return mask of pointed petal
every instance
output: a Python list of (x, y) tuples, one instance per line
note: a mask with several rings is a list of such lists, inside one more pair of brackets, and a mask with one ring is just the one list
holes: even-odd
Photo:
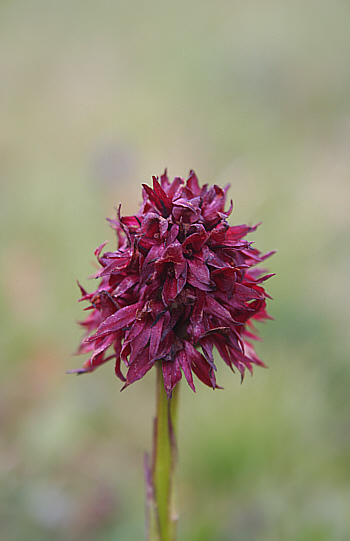
[(196, 392), (195, 386), (193, 380), (191, 367), (190, 362), (184, 350), (180, 350), (177, 354), (177, 358), (180, 366), (191, 389), (195, 392)]
[(190, 319), (192, 324), (194, 337), (196, 341), (205, 330), (203, 322), (203, 317), (205, 298), (205, 293), (199, 290), (196, 293), (196, 300), (194, 305), (192, 311)]
[(121, 252), (117, 257), (110, 258), (105, 261), (112, 261), (106, 264), (105, 268), (99, 273), (100, 278), (101, 277), (112, 274), (117, 274), (122, 270), (127, 268), (130, 264), (131, 259), (133, 254), (131, 249), (125, 252)]
[(205, 337), (200, 340), (200, 342), (203, 352), (205, 358), (212, 368), (216, 371), (217, 369), (214, 362), (214, 359), (212, 351), (213, 349), (213, 342), (211, 338)]
[(160, 200), (162, 205), (162, 209), (164, 209), (165, 207), (166, 212), (166, 216), (167, 216), (171, 213), (172, 207), (172, 201), (163, 189), (156, 178), (156, 177), (153, 176), (153, 188)]
[(151, 330), (149, 322), (144, 328), (142, 332), (130, 343), (131, 347), (131, 353), (129, 359), (129, 364), (133, 363), (134, 361), (141, 353), (147, 345), (149, 341)]
[(79, 282), (78, 280), (76, 281), (79, 288), (81, 292), (82, 296), (82, 299), (81, 297), (80, 301), (82, 300), (89, 295), (87, 292)]
[(160, 179), (162, 188), (165, 190), (170, 186), (169, 179), (167, 173), (167, 168), (165, 168), (164, 172), (161, 176)]
[(119, 355), (117, 358), (116, 356), (115, 367), (115, 373), (118, 378), (122, 381), (125, 382), (126, 380), (124, 376), (121, 371), (121, 360)]
[(161, 339), (162, 334), (163, 324), (165, 320), (164, 317), (160, 317), (160, 318), (151, 329), (150, 342), (150, 349), (149, 351), (150, 357), (151, 362), (156, 355), (158, 351)]
[(145, 349), (134, 361), (129, 367), (127, 372), (126, 379), (126, 383), (122, 390), (129, 385), (142, 378), (152, 367), (154, 363), (149, 363), (149, 348), (145, 348)]
[(176, 357), (173, 361), (162, 361), (162, 369), (165, 389), (167, 394), (167, 397), (170, 398), (173, 390), (177, 383), (181, 380), (182, 374), (180, 368), (179, 362)]
[(142, 222), (141, 227), (141, 233), (147, 237), (153, 238), (155, 235), (159, 235), (159, 231), (160, 221), (162, 218), (157, 213), (148, 212)]
[(113, 298), (108, 291), (102, 290), (95, 295), (91, 300), (95, 308), (99, 310), (103, 319), (105, 319), (116, 312), (120, 307)]
[(163, 286), (162, 297), (165, 306), (169, 306), (175, 299), (177, 295), (177, 281), (175, 277), (169, 276), (167, 276)]
[(213, 315), (218, 318), (225, 322), (233, 324), (233, 319), (229, 311), (226, 309), (220, 304), (212, 297), (208, 295), (205, 300), (205, 308), (204, 308), (209, 314)]
[(97, 338), (99, 338), (123, 328), (131, 323), (135, 318), (137, 310), (141, 309), (143, 305), (142, 301), (131, 305), (127, 306), (119, 310), (114, 314), (105, 319), (101, 324), (95, 334), (85, 339), (86, 342), (94, 341)]
[(206, 232), (204, 227), (202, 227), (202, 229), (188, 236), (182, 244), (182, 247), (183, 251), (188, 251), (192, 248), (195, 252), (198, 252), (202, 247), (204, 245), (208, 238), (208, 233)]
[(120, 282), (113, 292), (113, 297), (118, 297), (122, 295), (128, 290), (139, 282), (139, 275), (137, 274), (129, 274)]
[(206, 385), (210, 387), (216, 388), (216, 384), (215, 375), (213, 370), (202, 354), (195, 349), (188, 341), (184, 341), (184, 347), (185, 353), (189, 360), (192, 370), (201, 381)]
[(212, 280), (215, 282), (216, 286), (220, 291), (224, 291), (227, 295), (229, 299), (233, 295), (236, 277), (236, 271), (231, 267), (225, 267), (221, 269), (216, 269), (212, 271), (211, 276)]
[(192, 169), (190, 172), (190, 174), (188, 180), (187, 179), (186, 185), (192, 192), (195, 196), (196, 196), (200, 195), (201, 191), (201, 190), (199, 186), (198, 179), (196, 175)]
[(97, 259), (101, 258), (100, 257), (100, 255), (103, 249), (106, 245), (109, 242), (107, 241), (104, 242), (96, 249), (94, 253)]
[(194, 287), (206, 292), (212, 291), (213, 287), (213, 284), (210, 278), (210, 274), (207, 265), (202, 262), (199, 258), (187, 261), (188, 265), (188, 269), (187, 278), (188, 283)]
[(231, 243), (236, 242), (244, 237), (249, 233), (255, 231), (260, 224), (259, 223), (254, 226), (241, 225), (233, 226), (228, 229), (227, 234), (226, 233), (227, 238)]

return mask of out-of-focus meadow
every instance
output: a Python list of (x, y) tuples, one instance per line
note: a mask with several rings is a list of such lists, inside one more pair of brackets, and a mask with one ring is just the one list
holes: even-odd
[(193, 168), (202, 183), (231, 183), (235, 207), (231, 224), (264, 222), (252, 237), (261, 251), (279, 250), (267, 263), (274, 276), (266, 285), (274, 300), (268, 306), (275, 321), (260, 326), (264, 341), (256, 347), (270, 369), (258, 369), (240, 385), (240, 378), (219, 361), (218, 381), (226, 390), (213, 392), (197, 383), (197, 394), (184, 386), (181, 391), (179, 493), (179, 538), (183, 541), (347, 541), (350, 537), (350, 471), (349, 344), (350, 130), (350, 4), (342, 1), (222, 1), (75, 1), (3, 0), (0, 4), (1, 351), (0, 438), (0, 539), (16, 541), (133, 541), (143, 538), (143, 451), (150, 448), (154, 397), (154, 372), (124, 392), (109, 363), (90, 376), (67, 376), (64, 371), (80, 366), (83, 359), (72, 356), (82, 332), (75, 322), (83, 317), (76, 277), (87, 289), (95, 286), (86, 279), (93, 271), (94, 249), (106, 239), (115, 247), (114, 235), (104, 218), (115, 215), (114, 207), (121, 201), (123, 214), (136, 213), (141, 196), (140, 185), (168, 168), (169, 176), (184, 176)]

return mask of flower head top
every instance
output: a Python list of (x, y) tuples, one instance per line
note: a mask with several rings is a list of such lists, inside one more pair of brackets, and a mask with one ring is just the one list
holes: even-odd
[[(243, 378), (246, 367), (251, 372), (254, 364), (264, 366), (256, 354), (249, 340), (257, 338), (251, 322), (267, 319), (266, 296), (262, 282), (269, 277), (254, 267), (271, 254), (262, 255), (243, 237), (257, 228), (244, 225), (230, 227), (227, 220), (233, 208), (232, 200), (229, 210), (225, 211), (225, 200), (228, 187), (223, 189), (216, 185), (200, 187), (195, 173), (191, 171), (187, 181), (177, 177), (170, 183), (166, 172), (159, 178), (153, 177), (153, 188), (143, 184), (143, 203), (138, 215), (121, 217), (119, 207), (117, 220), (108, 220), (117, 233), (119, 246), (116, 252), (103, 252), (104, 243), (94, 252), (102, 268), (97, 275), (100, 279), (100, 286), (90, 295), (81, 287), (82, 299), (90, 302), (90, 313), (82, 325), (88, 333), (80, 346), (78, 353), (89, 353), (90, 357), (76, 373), (90, 372), (109, 360), (114, 359), (116, 375), (125, 383), (123, 388), (143, 377), (156, 362), (161, 363), (166, 391), (169, 397), (183, 375), (194, 391), (193, 373), (207, 386), (217, 388), (213, 350), (214, 346), (226, 364), (232, 369), (237, 368)], [(121, 372), (121, 361), (127, 366), (126, 376)]]

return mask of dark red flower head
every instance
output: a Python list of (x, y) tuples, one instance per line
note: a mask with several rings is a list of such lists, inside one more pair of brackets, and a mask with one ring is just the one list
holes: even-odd
[[(261, 276), (263, 272), (253, 267), (271, 254), (262, 255), (243, 237), (257, 228), (244, 225), (230, 227), (226, 221), (232, 210), (232, 200), (229, 210), (225, 211), (225, 200), (228, 187), (223, 189), (216, 185), (200, 187), (195, 173), (191, 171), (187, 182), (177, 176), (170, 184), (166, 171), (159, 179), (153, 176), (153, 188), (143, 184), (143, 203), (138, 215), (121, 217), (119, 207), (117, 220), (109, 221), (118, 234), (119, 248), (114, 252), (102, 252), (104, 244), (97, 249), (95, 254), (102, 268), (98, 273), (100, 284), (96, 291), (89, 294), (82, 288), (82, 299), (90, 302), (88, 318), (82, 323), (87, 332), (78, 353), (89, 353), (90, 357), (76, 373), (91, 372), (106, 361), (114, 359), (116, 375), (124, 382), (124, 388), (144, 376), (156, 362), (161, 363), (168, 397), (183, 375), (194, 391), (193, 373), (205, 384), (213, 388), (217, 388), (213, 350), (214, 346), (225, 362), (233, 371), (235, 366), (243, 378), (246, 367), (251, 371), (254, 364), (264, 366), (257, 356), (249, 340), (256, 338), (252, 322), (268, 318), (266, 310), (266, 294), (261, 283), (271, 275)], [(121, 361), (127, 366), (126, 376), (121, 373)]]

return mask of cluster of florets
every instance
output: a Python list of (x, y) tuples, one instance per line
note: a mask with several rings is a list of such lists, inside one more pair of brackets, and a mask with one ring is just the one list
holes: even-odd
[[(263, 256), (243, 237), (257, 228), (244, 225), (230, 227), (226, 220), (232, 211), (232, 200), (229, 210), (224, 211), (227, 188), (221, 189), (218, 185), (200, 187), (196, 176), (192, 170), (187, 181), (177, 177), (170, 183), (166, 172), (159, 178), (153, 177), (153, 188), (143, 184), (143, 203), (138, 215), (121, 217), (119, 207), (117, 220), (108, 220), (117, 233), (119, 247), (115, 252), (102, 252), (106, 242), (96, 250), (95, 254), (102, 269), (95, 275), (101, 280), (98, 289), (89, 295), (81, 286), (82, 299), (90, 302), (90, 314), (82, 324), (87, 333), (80, 346), (79, 353), (89, 353), (90, 356), (78, 373), (90, 372), (112, 358), (115, 363), (115, 373), (124, 383), (124, 388), (143, 377), (156, 363), (161, 363), (168, 398), (183, 375), (194, 391), (193, 373), (206, 385), (217, 388), (213, 347), (231, 369), (237, 368), (243, 378), (246, 368), (251, 372), (253, 365), (264, 366), (249, 341), (257, 338), (251, 322), (268, 318), (266, 310), (266, 293), (261, 284), (268, 277), (254, 267), (270, 254)], [(125, 363), (127, 369), (124, 377), (120, 364)]]

